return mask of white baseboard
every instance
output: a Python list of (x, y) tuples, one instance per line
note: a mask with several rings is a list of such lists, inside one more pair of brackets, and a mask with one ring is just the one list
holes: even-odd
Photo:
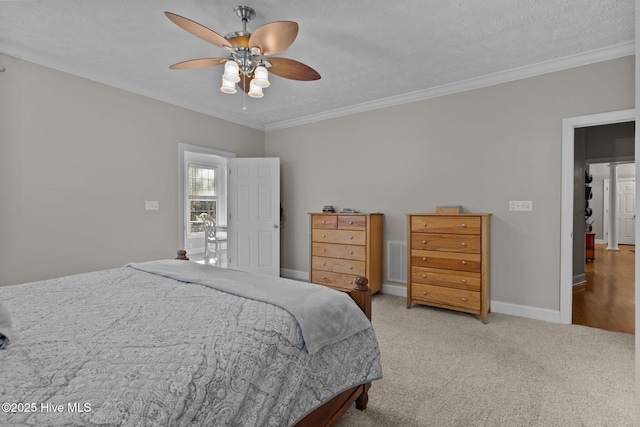
[(405, 297), (406, 299), (407, 294), (407, 290), (405, 286), (387, 284), (383, 284), (382, 287), (382, 293), (396, 296)]
[(310, 276), (308, 272), (299, 271), (290, 269), (281, 269), (280, 272), (280, 276), (286, 278), (308, 282), (309, 280), (309, 276)]
[(581, 273), (583, 274), (576, 275), (572, 277), (572, 285), (576, 285), (581, 284), (586, 282), (586, 275), (585, 273)]
[(495, 301), (491, 301), (491, 311), (495, 313), (506, 314), (521, 317), (557, 323), (561, 323), (560, 310), (552, 310), (503, 302)]
[[(560, 312), (557, 310), (553, 310), (496, 301), (491, 301), (491, 311), (497, 313), (557, 323), (561, 323), (560, 318)], [(281, 277), (308, 282), (310, 274), (307, 272), (289, 269), (281, 269)], [(387, 284), (382, 284), (382, 293), (406, 298), (406, 287), (401, 285)]]

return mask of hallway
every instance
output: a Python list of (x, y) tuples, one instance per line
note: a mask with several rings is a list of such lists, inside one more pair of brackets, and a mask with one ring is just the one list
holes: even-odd
[(586, 284), (574, 287), (573, 296), (573, 323), (617, 332), (635, 333), (635, 245), (619, 245), (619, 251), (606, 251), (606, 244), (596, 244), (594, 262), (588, 262), (585, 269), (586, 277)]

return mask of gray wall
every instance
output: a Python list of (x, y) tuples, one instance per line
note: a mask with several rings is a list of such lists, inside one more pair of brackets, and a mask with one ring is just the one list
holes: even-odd
[(635, 122), (626, 122), (599, 126), (593, 126), (585, 128), (586, 132), (585, 137), (585, 158), (588, 163), (611, 161), (634, 160), (634, 148)]
[[(640, 105), (640, 31), (637, 30), (640, 28), (640, 7), (638, 7), (638, 1), (636, 1), (636, 14), (635, 51), (635, 89), (634, 94), (636, 114)], [(635, 320), (635, 330), (640, 332), (640, 274), (638, 274), (640, 263), (640, 252), (636, 252), (635, 263)], [(636, 357), (636, 366), (635, 373), (636, 383), (636, 426), (640, 427), (640, 410), (637, 410), (640, 406), (640, 357)], [(635, 345), (635, 355), (639, 354), (640, 350), (640, 334), (636, 334)], [(640, 138), (635, 134), (635, 152), (640, 152)], [(640, 186), (636, 186), (636, 203), (640, 198)], [(636, 243), (640, 238), (640, 227), (636, 227)], [(636, 175), (638, 175), (640, 162), (636, 162)]]
[[(309, 212), (320, 210), (326, 204), (384, 213), (384, 240), (406, 240), (405, 212), (433, 212), (438, 205), (463, 205), (466, 211), (492, 213), (492, 300), (559, 311), (561, 148), (562, 118), (634, 108), (634, 57), (614, 60), (499, 85), (266, 133), (266, 155), (281, 157), (282, 201), (286, 216), (282, 231), (282, 268), (309, 272)], [(509, 212), (509, 200), (533, 200), (533, 212)]]
[(573, 236), (577, 236), (573, 240), (573, 266), (572, 281), (574, 285), (585, 281), (585, 252), (586, 252), (584, 235), (585, 229), (584, 210), (585, 212), (585, 170), (586, 166), (585, 159), (585, 152), (587, 128), (577, 128), (574, 132), (574, 175), (573, 179), (574, 187), (573, 220)]
[[(0, 75), (0, 285), (10, 284), (118, 266), (127, 262), (173, 257), (178, 247), (178, 146), (180, 142), (234, 152), (241, 156), (264, 156), (264, 133), (70, 75), (0, 54), (0, 60), (6, 71)], [(159, 200), (160, 211), (144, 211), (144, 200)]]
[[(275, 156), (281, 158), (282, 202), (285, 212), (282, 234), (282, 268), (305, 272), (309, 270), (308, 212), (320, 210), (324, 204), (385, 213), (384, 240), (405, 240), (406, 234), (405, 212), (433, 212), (438, 205), (463, 205), (466, 211), (492, 213), (492, 300), (554, 310), (559, 310), (560, 151), (562, 118), (632, 108), (634, 104), (634, 58), (628, 57), (495, 86), (271, 132), (266, 134), (2, 55), (7, 70), (0, 80), (0, 284), (8, 284), (121, 265), (126, 262), (171, 256), (177, 248), (177, 143), (182, 142), (235, 152), (240, 156)], [(533, 200), (534, 212), (508, 212), (508, 200)], [(160, 200), (159, 212), (143, 211), (144, 200)]]

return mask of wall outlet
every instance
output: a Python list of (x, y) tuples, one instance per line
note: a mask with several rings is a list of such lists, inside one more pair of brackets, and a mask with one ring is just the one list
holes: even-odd
[(145, 210), (159, 210), (159, 202), (157, 201), (145, 201)]
[(510, 201), (509, 204), (509, 210), (512, 211), (532, 211), (532, 201)]

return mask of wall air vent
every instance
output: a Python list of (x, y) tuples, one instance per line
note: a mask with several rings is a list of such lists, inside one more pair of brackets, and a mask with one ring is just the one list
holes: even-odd
[(387, 281), (406, 283), (407, 279), (406, 277), (407, 261), (406, 257), (407, 252), (406, 247), (406, 242), (402, 241), (387, 241)]

